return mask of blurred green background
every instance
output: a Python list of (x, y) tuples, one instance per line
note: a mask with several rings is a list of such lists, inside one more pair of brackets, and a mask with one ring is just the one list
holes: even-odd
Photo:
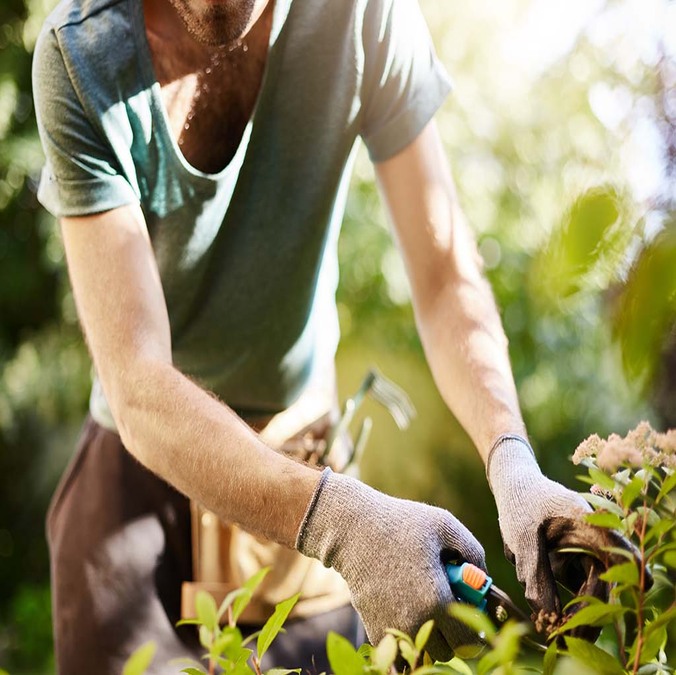
[[(665, 0), (473, 0), (421, 0), (440, 58), (454, 77), (455, 89), (438, 118), (464, 208), (479, 243), (503, 318), (524, 414), (543, 469), (552, 477), (577, 488), (569, 455), (587, 434), (624, 433), (645, 417), (657, 428), (676, 427), (676, 123), (676, 4)], [(90, 366), (78, 327), (56, 224), (36, 203), (36, 182), (42, 160), (31, 101), (30, 66), (36, 35), (54, 0), (3, 0), (0, 6), (0, 666), (14, 673), (52, 673), (48, 564), (43, 523), (48, 499), (70, 454), (86, 408)], [(342, 277), (338, 298), (344, 338), (338, 355), (341, 397), (355, 391), (368, 367), (374, 364), (409, 391), (419, 414), (409, 431), (399, 432), (383, 410), (369, 401), (362, 412), (374, 416), (375, 428), (364, 458), (363, 478), (390, 493), (437, 503), (453, 510), (485, 544), (491, 570), (501, 586), (518, 596), (513, 570), (503, 559), (494, 506), (476, 453), (435, 390), (415, 329), (407, 284), (374, 188), (371, 168), (363, 152), (359, 156), (340, 245)]]

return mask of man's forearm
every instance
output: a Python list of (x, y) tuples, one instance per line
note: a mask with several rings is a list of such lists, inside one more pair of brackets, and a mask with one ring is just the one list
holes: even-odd
[(525, 433), (507, 351), (507, 343), (490, 287), (482, 273), (482, 264), (474, 238), (459, 206), (450, 170), (436, 127), (432, 121), (416, 140), (394, 157), (376, 166), (377, 177), (392, 219), (411, 283), (418, 327), (436, 383), (445, 401), (475, 443), (484, 461), (495, 438), (504, 433)]
[(238, 524), (248, 531), (292, 547), (303, 516), (319, 477), (316, 470), (289, 459), (265, 446), (251, 429), (229, 409), (166, 362), (149, 360), (129, 368), (112, 406), (123, 442), (133, 455), (148, 468), (226, 521)]
[(472, 275), (454, 275), (438, 288), (435, 294), (417, 309), (419, 328), (428, 361), (437, 385), (443, 398), (474, 442), (484, 462), (493, 443), (498, 436), (505, 433), (525, 434), (525, 428), (521, 414), (508, 356), (507, 342), (489, 284), (478, 271)]

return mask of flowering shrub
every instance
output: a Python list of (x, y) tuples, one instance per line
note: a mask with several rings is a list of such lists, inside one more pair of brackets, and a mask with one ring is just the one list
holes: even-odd
[(568, 630), (574, 622), (605, 627), (600, 643), (610, 658), (600, 657), (609, 663), (611, 659), (619, 666), (613, 672), (648, 673), (671, 672), (667, 662), (668, 627), (676, 620), (676, 430), (658, 434), (647, 422), (642, 422), (623, 438), (614, 433), (604, 440), (595, 435), (583, 442), (574, 453), (573, 462), (587, 467), (591, 491), (585, 497), (597, 510), (586, 518), (593, 525), (618, 530), (634, 543), (640, 555), (638, 560), (626, 552), (626, 561), (612, 567), (601, 577), (612, 585), (607, 604), (590, 598), (590, 604), (578, 612), (561, 630)]
[[(453, 674), (541, 672), (545, 675), (664, 675), (673, 672), (674, 657), (669, 656), (669, 629), (676, 626), (676, 430), (657, 434), (645, 421), (623, 438), (615, 434), (604, 440), (595, 435), (583, 442), (573, 454), (573, 463), (586, 467), (587, 475), (580, 478), (591, 485), (591, 490), (583, 495), (595, 509), (585, 518), (594, 526), (617, 530), (635, 545), (637, 555), (620, 548), (611, 551), (624, 557), (623, 561), (608, 568), (600, 578), (611, 586), (607, 601), (592, 596), (573, 598), (564, 609), (564, 617), (552, 623), (548, 647), (544, 655), (528, 651), (526, 635), (533, 632), (533, 626), (507, 621), (498, 631), (478, 609), (455, 602), (449, 611), (480, 635), (485, 647), (471, 666), (458, 655), (446, 663), (431, 663), (423, 652), (433, 624), (425, 623), (414, 638), (392, 629), (378, 645), (354, 648), (346, 639), (332, 632), (327, 637), (327, 654), (334, 675), (395, 675), (401, 671), (415, 675)], [(197, 619), (180, 623), (196, 623), (208, 666), (193, 663), (179, 671), (188, 675), (215, 673), (217, 668), (234, 675), (262, 675), (259, 661), (277, 635), (298, 596), (281, 603), (262, 630), (244, 639), (235, 623), (265, 574), (265, 569), (225, 599), (218, 609), (212, 597), (203, 592), (197, 596)], [(142, 675), (154, 656), (154, 645), (143, 645), (130, 659), (122, 675)], [(594, 644), (571, 634), (582, 625), (600, 629), (600, 636)], [(266, 675), (283, 675), (301, 670), (272, 669)], [(571, 554), (592, 555), (589, 551), (571, 550)], [(249, 647), (256, 639), (256, 651)]]
[[(582, 463), (592, 467), (594, 464), (611, 475), (623, 465), (630, 469), (641, 469), (646, 466), (669, 472), (676, 469), (676, 429), (663, 433), (655, 432), (648, 422), (643, 421), (623, 438), (616, 434), (611, 434), (606, 441), (594, 434), (580, 444), (573, 455), (573, 461), (576, 465)], [(620, 483), (626, 479), (621, 476)]]

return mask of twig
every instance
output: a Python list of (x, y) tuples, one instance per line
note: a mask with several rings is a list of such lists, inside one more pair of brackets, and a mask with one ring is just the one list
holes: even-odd
[(643, 644), (643, 607), (645, 595), (646, 572), (645, 549), (645, 538), (648, 515), (648, 508), (647, 501), (644, 497), (643, 506), (643, 516), (639, 538), (641, 562), (640, 567), (640, 572), (639, 591), (637, 605), (637, 630), (636, 649), (632, 673), (636, 675), (640, 665), (640, 657)]

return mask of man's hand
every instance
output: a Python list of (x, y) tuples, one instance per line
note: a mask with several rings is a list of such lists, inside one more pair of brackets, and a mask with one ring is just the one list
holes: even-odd
[(390, 497), (371, 488), (359, 481), (325, 469), (299, 531), (296, 548), (301, 552), (335, 568), (345, 579), (351, 591), (353, 604), (359, 613), (372, 644), (377, 644), (384, 635), (387, 628), (395, 628), (414, 636), (425, 620), (434, 619), (435, 625), (425, 650), (436, 660), (448, 660), (457, 646), (475, 643), (477, 639), (468, 628), (449, 616), (447, 608), (455, 600), (442, 561), (457, 559), (471, 562), (485, 570), (484, 550), (465, 526), (445, 510), (420, 503)]
[[(559, 581), (577, 595), (593, 595), (602, 599), (607, 599), (608, 587), (598, 576), (610, 566), (627, 560), (621, 554), (607, 551), (611, 546), (636, 554), (633, 546), (617, 532), (585, 523), (584, 516), (592, 510), (582, 497), (542, 474), (529, 444), (521, 437), (508, 435), (499, 438), (489, 456), (487, 467), (488, 478), (498, 506), (500, 527), (507, 557), (516, 565), (517, 577), (525, 587), (526, 598), (535, 612), (560, 615), (561, 605), (555, 581)], [(580, 548), (591, 552), (591, 556), (576, 556), (558, 551), (570, 548)], [(587, 637), (583, 631), (580, 636)]]

